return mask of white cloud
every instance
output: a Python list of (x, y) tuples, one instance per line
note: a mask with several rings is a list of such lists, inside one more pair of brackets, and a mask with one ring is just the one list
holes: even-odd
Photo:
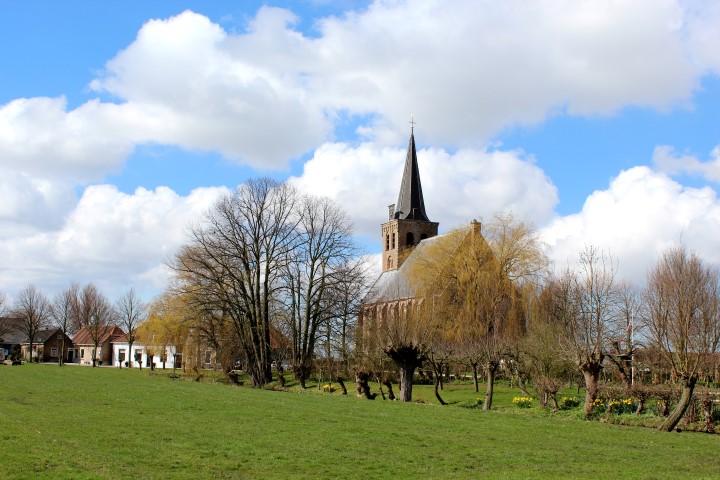
[(720, 145), (714, 148), (710, 155), (711, 159), (706, 162), (701, 161), (697, 156), (687, 154), (678, 156), (672, 147), (663, 145), (655, 148), (653, 156), (653, 162), (658, 170), (673, 176), (683, 174), (697, 175), (716, 183), (720, 183)]
[(322, 109), (304, 87), (302, 67), (296, 58), (293, 62), (294, 68), (288, 69), (273, 60), (273, 51), (278, 50), (289, 56), (291, 37), (304, 41), (285, 26), (294, 20), (285, 10), (262, 8), (254, 21), (253, 30), (245, 35), (231, 35), (205, 17), (188, 11), (167, 20), (153, 20), (143, 26), (134, 42), (108, 63), (104, 75), (91, 83), (93, 89), (107, 92), (125, 101), (118, 106), (120, 115), (135, 115), (140, 121), (142, 129), (134, 133), (137, 142), (156, 142), (175, 145), (188, 149), (219, 151), (228, 158), (258, 167), (279, 169), (287, 166), (288, 162), (321, 142), (329, 128)]
[[(488, 151), (464, 149), (452, 154), (440, 149), (420, 149), (417, 153), (427, 213), (432, 220), (441, 222), (441, 229), (449, 229), (463, 225), (474, 218), (488, 218), (495, 212), (509, 210), (537, 224), (542, 224), (550, 219), (557, 200), (556, 188), (545, 174), (534, 163), (533, 159), (515, 151)], [(347, 210), (355, 222), (358, 233), (373, 238), (379, 236), (379, 226), (387, 217), (387, 206), (397, 201), (406, 153), (405, 149), (383, 148), (367, 143), (354, 148), (348, 145), (327, 143), (320, 147), (305, 165), (302, 175), (291, 179), (302, 190), (331, 197)]]
[(597, 191), (588, 197), (581, 212), (556, 219), (542, 230), (543, 237), (550, 247), (552, 258), (559, 269), (576, 263), (579, 252), (587, 245), (594, 245), (612, 254), (619, 262), (619, 272), (621, 277), (637, 283), (643, 283), (647, 272), (661, 251), (668, 246), (681, 241), (711, 264), (720, 264), (720, 254), (717, 250), (716, 240), (720, 234), (720, 204), (716, 191), (710, 188), (691, 188), (683, 186), (662, 173), (654, 172), (647, 167), (634, 167), (619, 174), (610, 184), (607, 190)]
[(111, 185), (95, 185), (87, 188), (74, 209), (58, 229), (17, 234), (0, 238), (0, 258), (4, 259), (3, 274), (0, 278), (0, 291), (9, 292), (17, 291), (30, 282), (50, 292), (64, 287), (72, 281), (97, 283), (108, 295), (116, 295), (133, 285), (141, 293), (156, 293), (164, 287), (168, 277), (162, 262), (171, 258), (179, 246), (186, 241), (186, 228), (191, 221), (199, 218), (227, 188), (198, 188), (183, 198), (165, 186), (152, 191), (140, 188), (132, 194), (124, 194)]
[(387, 128), (405, 135), (409, 113), (415, 113), (426, 142), (439, 145), (481, 147), (496, 133), (513, 125), (538, 123), (560, 111), (583, 115), (608, 114), (631, 104), (663, 108), (688, 101), (702, 74), (716, 69), (718, 7), (694, 1), (689, 7), (670, 1), (645, 0), (630, 2), (522, 0), (481, 4), (470, 0), (454, 2), (451, 9), (441, 0), (419, 0), (411, 2), (376, 2), (366, 10), (318, 20), (319, 37), (310, 39), (294, 29), (295, 15), (284, 9), (262, 7), (241, 33), (229, 33), (203, 16), (189, 11), (168, 19), (148, 21), (133, 42), (108, 63), (103, 73), (90, 84), (95, 91), (113, 96), (115, 104), (94, 100), (68, 112), (64, 99), (35, 98), (14, 100), (0, 109), (0, 154), (27, 171), (44, 169), (76, 176), (84, 181), (118, 170), (135, 145), (146, 143), (169, 144), (192, 150), (211, 150), (255, 167), (278, 169), (329, 139), (335, 114), (368, 115), (371, 123), (361, 126), (375, 138), (386, 139)]
[(3, 160), (2, 165), (34, 176), (57, 177), (76, 184), (98, 179), (109, 172), (118, 171), (133, 148), (133, 142), (115, 128), (118, 124), (113, 105), (100, 103), (95, 99), (70, 112), (66, 111), (66, 100), (62, 98), (38, 98), (18, 99), (0, 107), (0, 156)]

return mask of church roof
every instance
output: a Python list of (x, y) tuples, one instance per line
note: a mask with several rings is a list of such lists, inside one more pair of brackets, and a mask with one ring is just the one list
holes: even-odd
[(414, 137), (412, 131), (409, 143), (399, 195), (395, 208), (394, 218), (425, 221), (430, 221), (425, 211), (425, 208), (419, 172)]
[(383, 272), (374, 283), (361, 303), (365, 305), (402, 300), (417, 297), (417, 284), (411, 280), (411, 273), (414, 266), (425, 254), (429, 247), (439, 242), (453, 242), (448, 245), (455, 249), (466, 237), (468, 232), (460, 230), (422, 240), (412, 251), (407, 258), (398, 269)]

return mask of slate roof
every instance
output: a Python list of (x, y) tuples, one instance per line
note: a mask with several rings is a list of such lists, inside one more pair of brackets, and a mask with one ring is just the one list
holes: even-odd
[(417, 160), (414, 134), (411, 132), (401, 185), (399, 196), (395, 207), (394, 218), (425, 221), (430, 221), (425, 211), (425, 208)]
[(426, 252), (429, 247), (440, 242), (452, 242), (449, 248), (457, 248), (470, 231), (458, 230), (426, 239), (424, 239), (416, 246), (398, 269), (383, 272), (374, 283), (361, 303), (367, 305), (402, 300), (416, 297), (417, 293), (416, 285), (411, 281), (410, 274), (416, 263)]
[(21, 330), (21, 319), (17, 318), (5, 317), (0, 319), (0, 331), (8, 330), (4, 334), (0, 335), (0, 344), (17, 345), (21, 344), (26, 339), (26, 335)]
[[(54, 328), (38, 330), (35, 334), (33, 344), (43, 344), (52, 338), (55, 334), (63, 332), (60, 328), (56, 327)], [(29, 338), (23, 334), (23, 338), (22, 343), (29, 343)]]

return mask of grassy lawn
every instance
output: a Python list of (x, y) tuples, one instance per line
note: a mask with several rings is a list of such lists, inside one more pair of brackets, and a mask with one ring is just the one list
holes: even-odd
[(664, 433), (649, 429), (618, 426), (579, 420), (576, 415), (549, 415), (532, 408), (528, 411), (513, 409), (510, 400), (520, 392), (498, 385), (495, 412), (459, 407), (478, 398), (469, 385), (448, 386), (443, 395), (457, 404), (444, 407), (435, 404), (431, 387), (419, 386), (415, 392), (426, 404), (368, 401), (349, 396), (319, 394), (315, 388), (305, 393), (286, 393), (170, 379), (163, 375), (149, 375), (149, 370), (24, 365), (20, 367), (0, 366), (0, 477), (7, 479), (44, 478), (189, 478), (593, 478), (720, 478), (720, 436), (686, 433)]

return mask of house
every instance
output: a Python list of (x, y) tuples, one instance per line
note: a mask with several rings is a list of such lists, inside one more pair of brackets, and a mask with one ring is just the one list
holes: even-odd
[(0, 362), (10, 359), (14, 357), (20, 358), (20, 346), (27, 336), (22, 332), (21, 325), (21, 318), (3, 317), (0, 320)]
[(111, 342), (113, 351), (113, 366), (122, 367), (127, 367), (131, 361), (131, 366), (137, 368), (145, 367), (150, 368), (154, 362), (154, 367), (169, 368), (179, 368), (182, 363), (182, 354), (177, 354), (177, 349), (175, 346), (153, 347), (149, 347), (142, 343), (137, 341), (133, 343), (131, 353), (127, 335), (123, 335), (116, 338)]
[(47, 362), (58, 362), (61, 357), (69, 361), (68, 355), (72, 348), (72, 339), (64, 333), (60, 327), (45, 329), (37, 331), (35, 335), (31, 347), (29, 338), (23, 334), (23, 340), (21, 346), (21, 353), (22, 357), (28, 359), (32, 358), (32, 361)]
[[(95, 356), (96, 364), (103, 365), (113, 365), (113, 351), (112, 342), (124, 336), (126, 332), (114, 325), (108, 325), (97, 328), (97, 335), (98, 344)], [(73, 338), (73, 345), (74, 347), (73, 358), (82, 365), (93, 365), (93, 351), (95, 348), (95, 343), (93, 337), (93, 332), (90, 327), (83, 327)]]

